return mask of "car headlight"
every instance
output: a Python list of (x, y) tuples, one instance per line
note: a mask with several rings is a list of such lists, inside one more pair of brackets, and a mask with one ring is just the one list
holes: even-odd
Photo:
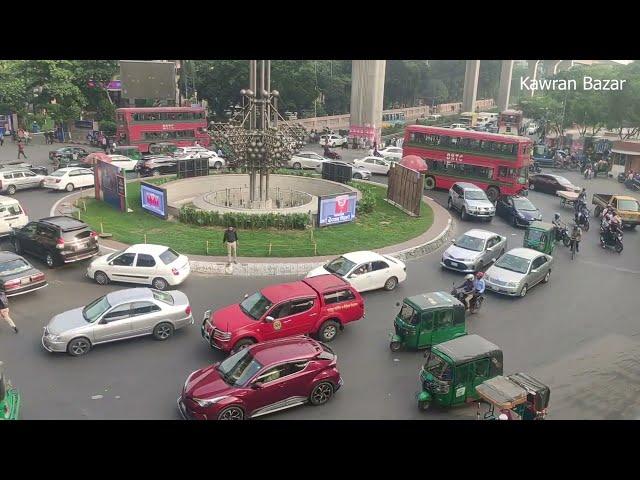
[(517, 283), (513, 282), (508, 282), (507, 286), (513, 288), (517, 287)]
[(54, 335), (49, 333), (47, 336), (48, 339), (52, 341), (57, 341), (61, 339), (61, 336), (59, 335)]
[(219, 396), (221, 397), (217, 397), (210, 399), (203, 399), (193, 398), (193, 401), (197, 403), (199, 406), (204, 407), (208, 407), (226, 398), (228, 398), (228, 396)]

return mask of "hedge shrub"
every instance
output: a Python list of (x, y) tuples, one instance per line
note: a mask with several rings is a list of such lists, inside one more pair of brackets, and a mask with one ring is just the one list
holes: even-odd
[(349, 182), (349, 185), (357, 189), (362, 193), (362, 198), (357, 202), (356, 212), (359, 214), (363, 214), (370, 213), (374, 210), (376, 203), (376, 198), (375, 187), (365, 184), (357, 182)]
[(310, 222), (309, 215), (304, 213), (284, 214), (273, 213), (265, 214), (250, 214), (230, 212), (224, 213), (206, 211), (187, 206), (182, 206), (179, 212), (179, 221), (183, 223), (192, 224), (202, 226), (232, 226), (244, 229), (260, 229), (273, 228), (281, 230), (295, 229), (296, 230), (304, 230)]

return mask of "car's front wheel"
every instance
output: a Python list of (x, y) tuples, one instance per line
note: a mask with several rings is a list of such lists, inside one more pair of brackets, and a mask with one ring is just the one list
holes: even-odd
[(525, 284), (522, 288), (520, 292), (520, 297), (525, 297), (528, 291), (528, 285)]
[(359, 173), (355, 173), (353, 176), (354, 179), (362, 179), (362, 175)]
[(10, 195), (14, 195), (16, 193), (16, 189), (15, 185), (9, 185), (7, 189), (7, 193)]
[(254, 340), (250, 339), (244, 339), (237, 342), (231, 352), (231, 354), (234, 354), (256, 343)]
[(316, 406), (322, 405), (328, 402), (332, 397), (334, 393), (334, 387), (332, 383), (327, 381), (323, 381), (316, 385), (313, 389), (309, 397), (310, 404)]
[(293, 168), (296, 170), (300, 170), (301, 168), (301, 164), (298, 162), (296, 162), (293, 164)]
[(543, 283), (548, 283), (548, 282), (550, 278), (551, 271), (549, 269), (546, 274), (543, 280)]
[(463, 207), (462, 206), (461, 213), (461, 220), (466, 221), (468, 219), (468, 215), (465, 208)]
[(218, 170), (222, 168), (222, 163), (218, 161), (214, 163), (214, 169)]
[(47, 254), (45, 258), (45, 262), (48, 268), (52, 268), (56, 266), (56, 260), (53, 255), (54, 254), (48, 253)]
[(244, 411), (240, 407), (236, 406), (231, 406), (222, 410), (219, 414), (217, 418), (219, 420), (244, 420)]
[(109, 279), (107, 275), (103, 272), (101, 271), (97, 271), (94, 275), (94, 281), (100, 285), (105, 285), (109, 283)]
[(20, 241), (19, 239), (15, 239), (14, 242), (14, 249), (16, 254), (21, 255), (23, 252), (22, 246)]
[(67, 351), (69, 355), (74, 356), (81, 356), (89, 352), (91, 345), (90, 341), (87, 338), (82, 337), (71, 340), (67, 347)]

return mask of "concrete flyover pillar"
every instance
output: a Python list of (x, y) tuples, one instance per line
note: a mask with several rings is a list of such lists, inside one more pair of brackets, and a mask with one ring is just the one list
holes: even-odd
[(386, 60), (352, 60), (352, 83), (350, 113), (350, 137), (364, 138), (372, 144), (374, 140), (379, 142), (381, 133)]
[[(528, 83), (536, 82), (537, 78), (538, 68), (541, 62), (540, 60), (528, 60), (528, 70), (527, 75), (529, 79), (530, 79)], [(535, 90), (532, 90), (529, 92), (532, 97), (535, 91)]]
[(509, 105), (510, 91), (512, 79), (512, 75), (514, 62), (513, 60), (503, 60), (502, 63), (499, 87), (498, 98), (498, 107), (500, 112), (507, 110)]
[(466, 66), (463, 93), (462, 112), (471, 112), (475, 111), (475, 105), (476, 99), (480, 65), (480, 60), (466, 60)]

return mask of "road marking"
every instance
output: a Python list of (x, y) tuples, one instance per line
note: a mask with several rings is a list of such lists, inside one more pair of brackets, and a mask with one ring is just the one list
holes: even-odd
[(636, 274), (636, 275), (640, 274), (640, 270), (634, 270), (621, 267), (612, 267), (611, 265), (607, 264), (603, 264), (586, 260), (582, 260), (581, 264), (582, 263), (588, 264), (594, 266), (603, 268), (612, 269), (616, 271), (627, 273)]

